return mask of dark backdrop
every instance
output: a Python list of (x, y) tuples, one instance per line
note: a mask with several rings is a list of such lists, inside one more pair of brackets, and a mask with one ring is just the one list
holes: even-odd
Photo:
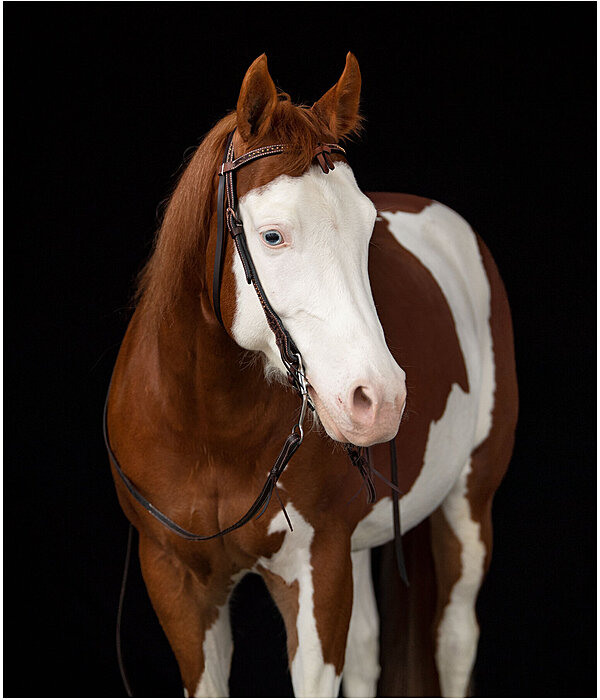
[[(5, 303), (4, 670), (5, 696), (112, 696), (123, 694), (114, 654), (114, 624), (127, 529), (115, 497), (101, 436), (101, 409), (112, 365), (129, 317), (133, 279), (148, 254), (157, 220), (156, 207), (170, 192), (185, 154), (235, 102), (245, 69), (264, 50), (275, 82), (297, 101), (312, 103), (338, 79), (348, 49), (358, 56), (363, 76), (364, 139), (350, 146), (350, 159), (362, 189), (403, 191), (433, 197), (459, 211), (487, 241), (504, 277), (513, 309), (521, 399), (521, 416), (512, 466), (495, 502), (496, 541), (492, 568), (478, 604), (482, 628), (476, 690), (484, 696), (595, 696), (595, 292), (595, 3), (270, 3), (11, 3), (5, 5)], [(286, 694), (283, 630), (257, 579), (247, 581), (238, 599), (233, 694)], [(181, 692), (176, 666), (145, 595), (135, 560), (124, 617), (124, 656), (136, 695), (173, 695)]]

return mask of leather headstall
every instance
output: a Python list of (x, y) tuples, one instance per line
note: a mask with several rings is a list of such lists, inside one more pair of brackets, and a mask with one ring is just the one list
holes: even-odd
[[(219, 170), (219, 183), (217, 195), (217, 240), (214, 264), (213, 285), (213, 303), (215, 314), (219, 322), (224, 326), (220, 306), (220, 293), (226, 241), (225, 226), (234, 242), (244, 269), (247, 282), (253, 285), (260, 301), (269, 327), (274, 334), (276, 343), (292, 384), (298, 391), (297, 370), (298, 350), (282, 322), (270, 304), (261, 284), (249, 251), (243, 225), (239, 218), (237, 196), (234, 175), (237, 170), (245, 165), (258, 159), (283, 153), (290, 147), (285, 144), (274, 144), (255, 149), (237, 158), (234, 157), (233, 142), (234, 129), (227, 137), (223, 162)], [(345, 149), (337, 144), (322, 144), (318, 143), (313, 152), (325, 174), (335, 168), (329, 153), (339, 153), (345, 155)]]

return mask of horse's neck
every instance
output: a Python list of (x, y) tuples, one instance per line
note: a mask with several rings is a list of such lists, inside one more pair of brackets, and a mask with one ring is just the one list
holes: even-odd
[(208, 299), (190, 295), (181, 299), (171, 313), (170, 317), (155, 328), (148, 328), (142, 307), (132, 322), (123, 352), (128, 384), (143, 406), (147, 420), (154, 420), (178, 436), (183, 443), (187, 441), (203, 448), (223, 450), (224, 446), (244, 444), (248, 449), (265, 444), (271, 431), (281, 433), (277, 418), (283, 404), (290, 402), (289, 392), (276, 385), (270, 386), (265, 381), (260, 358), (255, 362), (238, 346), (215, 320)]

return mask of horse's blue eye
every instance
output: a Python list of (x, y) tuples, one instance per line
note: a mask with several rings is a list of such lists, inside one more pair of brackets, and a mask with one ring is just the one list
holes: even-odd
[(268, 230), (262, 234), (263, 238), (267, 244), (271, 246), (275, 246), (280, 245), (283, 241), (283, 237), (278, 231), (274, 230)]

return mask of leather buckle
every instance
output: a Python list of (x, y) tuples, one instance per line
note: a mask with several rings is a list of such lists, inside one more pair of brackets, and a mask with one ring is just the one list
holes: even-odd
[(332, 152), (330, 147), (326, 144), (318, 143), (313, 152), (323, 172), (326, 174), (331, 170), (335, 169), (335, 166), (329, 154)]

